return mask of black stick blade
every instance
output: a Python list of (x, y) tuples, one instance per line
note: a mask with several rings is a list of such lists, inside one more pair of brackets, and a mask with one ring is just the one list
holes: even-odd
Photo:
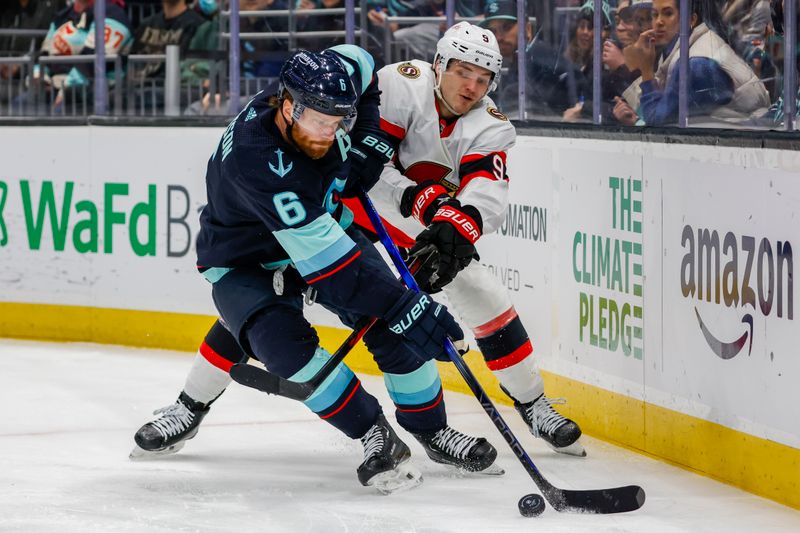
[(313, 392), (314, 388), (306, 386), (301, 383), (297, 383), (286, 380), (263, 369), (247, 364), (234, 364), (229, 372), (233, 380), (242, 385), (270, 394), (283, 396), (294, 400), (303, 401), (307, 399)]
[(641, 487), (634, 485), (620, 487), (594, 490), (566, 490), (550, 486), (542, 492), (555, 510), (560, 511), (595, 514), (609, 514), (629, 512), (639, 509), (645, 502), (645, 492)]

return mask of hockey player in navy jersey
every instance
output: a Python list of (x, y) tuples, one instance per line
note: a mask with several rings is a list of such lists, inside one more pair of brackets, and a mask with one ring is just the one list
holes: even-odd
[[(222, 320), (211, 329), (177, 402), (159, 412), (159, 417), (141, 428), (135, 437), (139, 454), (176, 452), (195, 433), (210, 404), (230, 381), (220, 377), (220, 370), (253, 354), (274, 374), (293, 381), (304, 382), (330, 358), (303, 314), (303, 293), (312, 286), (320, 303), (337, 314), (350, 327), (365, 315), (382, 319), (363, 338), (383, 373), (400, 424), (422, 442), (432, 459), (477, 471), (488, 469), (497, 453), (486, 440), (462, 434), (447, 425), (440, 379), (433, 358), (443, 356), (444, 338), (463, 339), (461, 330), (447, 310), (425, 294), (404, 289), (369, 241), (350, 226), (353, 214), (338, 201), (351, 187), (374, 184), (387, 156), (369, 153), (381, 134), (377, 109), (379, 94), (373, 79), (371, 56), (355, 46), (339, 46), (321, 53), (298, 52), (283, 66), (278, 96), (257, 95), (229, 125), (207, 167), (208, 206), (203, 210), (197, 246), (199, 269), (212, 285), (213, 298)], [(364, 445), (365, 457), (357, 472), (360, 483), (388, 492), (421, 481), (418, 473), (406, 463), (411, 454), (383, 416), (377, 400), (367, 393), (347, 366), (342, 363), (305, 403), (318, 416)], [(347, 134), (358, 109), (360, 125)]]

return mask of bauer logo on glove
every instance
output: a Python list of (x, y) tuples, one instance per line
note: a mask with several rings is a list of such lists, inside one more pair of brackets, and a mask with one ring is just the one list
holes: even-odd
[(481, 234), (474, 220), (461, 211), (455, 209), (451, 206), (445, 205), (438, 210), (434, 216), (433, 222), (442, 221), (446, 220), (452, 223), (464, 237), (468, 238), (473, 244), (477, 241)]
[[(427, 306), (430, 304), (430, 300), (429, 296), (422, 294), (418, 301), (405, 316), (396, 323), (390, 327), (393, 332), (400, 335), (410, 328), (419, 317)], [(438, 317), (438, 308), (434, 315)]]

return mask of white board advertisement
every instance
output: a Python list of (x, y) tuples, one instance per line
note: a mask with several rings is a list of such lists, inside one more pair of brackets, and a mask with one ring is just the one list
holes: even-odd
[[(793, 250), (800, 242), (800, 155), (785, 151), (658, 145), (650, 143), (521, 137), (509, 156), (510, 203), (504, 224), (496, 234), (483, 236), (478, 246), (481, 259), (507, 288), (529, 332), (542, 367), (568, 377), (782, 443), (800, 448), (799, 388), (800, 374), (800, 328), (796, 322)], [(95, 127), (9, 127), (0, 129), (3, 165), (0, 169), (0, 300), (214, 315), (209, 285), (196, 273), (194, 243), (198, 228), (198, 211), (205, 202), (205, 163), (219, 139), (221, 128), (127, 128)], [(314, 305), (308, 317), (318, 324), (337, 325), (337, 321)]]
[[(643, 183), (640, 157), (611, 153), (608, 144), (598, 143), (592, 151), (567, 148), (559, 151), (554, 170), (557, 186), (558, 206), (557, 286), (559, 360), (594, 370), (590, 374), (611, 376), (640, 388), (643, 380), (643, 364), (646, 357), (643, 322), (645, 313), (643, 271)], [(639, 394), (636, 390), (626, 389), (627, 394)]]
[(741, 431), (800, 447), (800, 418), (796, 415), (800, 400), (800, 357), (796, 356), (800, 338), (800, 324), (796, 318), (795, 303), (799, 289), (794, 285), (795, 269), (793, 253), (800, 241), (800, 182), (792, 172), (683, 161), (646, 160), (646, 170), (663, 176), (663, 243), (664, 364), (661, 372), (648, 377), (648, 386), (691, 400), (691, 405), (679, 406), (684, 410)]

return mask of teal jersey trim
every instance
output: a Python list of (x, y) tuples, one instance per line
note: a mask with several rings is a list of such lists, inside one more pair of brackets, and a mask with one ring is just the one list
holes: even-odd
[(284, 260), (274, 261), (275, 262), (261, 263), (261, 267), (267, 270), (276, 270), (285, 265), (290, 265), (292, 262), (288, 258)]
[(233, 270), (233, 268), (221, 267), (212, 267), (201, 273), (206, 279), (208, 281), (213, 284), (217, 282), (228, 273)]
[[(373, 77), (375, 66), (373, 57), (366, 50), (354, 45), (344, 44), (331, 47), (329, 49), (356, 62), (360, 68), (362, 85), (361, 92), (363, 93), (369, 85)], [(350, 64), (345, 63), (349, 74), (352, 75)]]
[(306, 276), (333, 264), (356, 246), (355, 242), (345, 233), (343, 229), (329, 214), (325, 213), (310, 223), (298, 228), (293, 228), (276, 231), (273, 234), (289, 256), (302, 276)]
[(343, 210), (339, 220), (339, 224), (342, 229), (346, 230), (351, 226), (354, 221), (354, 215), (352, 211), (348, 207), (343, 205)]

